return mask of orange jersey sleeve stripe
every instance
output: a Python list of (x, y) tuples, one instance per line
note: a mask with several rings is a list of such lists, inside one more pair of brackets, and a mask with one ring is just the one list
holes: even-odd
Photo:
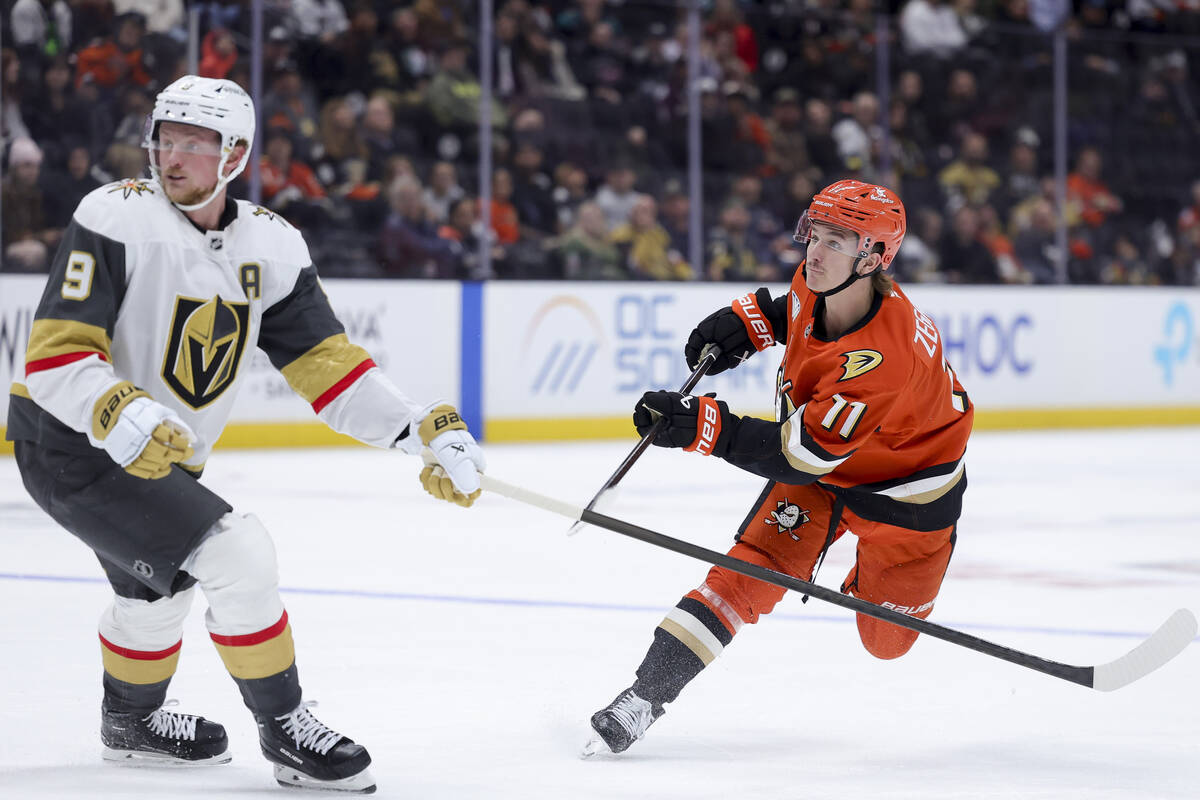
[(377, 365), (369, 358), (359, 364), (349, 373), (316, 399), (312, 404), (314, 412), (318, 413), (336, 398), (359, 378), (364, 373)]
[(26, 377), (35, 373), (60, 367), (95, 355), (104, 361), (109, 361), (105, 354), (94, 351), (88, 352), (73, 352), (27, 362), (25, 371)]

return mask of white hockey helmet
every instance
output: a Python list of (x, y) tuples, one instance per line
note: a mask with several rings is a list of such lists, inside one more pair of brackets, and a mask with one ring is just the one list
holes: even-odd
[[(249, 162), (256, 128), (256, 116), (253, 100), (240, 86), (229, 80), (186, 75), (173, 82), (157, 95), (154, 107), (145, 127), (143, 146), (148, 152), (151, 171), (155, 178), (161, 182), (157, 157), (159, 124), (163, 122), (173, 122), (197, 126), (216, 131), (220, 136), (220, 161), (217, 167), (217, 181), (212, 194), (201, 203), (186, 206), (176, 204), (182, 211), (193, 211), (207, 205), (225, 185), (239, 175)], [(245, 152), (228, 176), (223, 175), (225, 165), (239, 142), (245, 142)]]

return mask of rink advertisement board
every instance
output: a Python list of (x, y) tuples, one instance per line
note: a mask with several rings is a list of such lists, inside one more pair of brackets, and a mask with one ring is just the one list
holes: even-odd
[[(687, 335), (702, 317), (757, 286), (730, 284), (507, 282), (464, 284), (449, 282), (328, 280), (323, 284), (351, 339), (363, 345), (401, 388), (418, 401), (445, 398), (458, 403), (473, 428), (492, 441), (629, 436), (632, 404), (648, 388), (678, 388), (688, 373), (681, 354)], [(1200, 289), (920, 286), (908, 290), (913, 301), (937, 323), (946, 354), (976, 406), (978, 428), (1200, 423)], [(223, 445), (314, 444), (343, 440), (320, 426), (309, 406), (297, 398), (261, 353), (254, 353)], [(25, 344), (45, 278), (4, 274), (0, 279), (0, 387), (21, 378)], [(782, 347), (774, 347), (722, 375), (705, 378), (698, 390), (715, 392), (738, 412), (770, 415)], [(8, 393), (0, 392), (0, 426), (7, 415)]]
[[(1010, 287), (960, 287), (917, 285), (907, 292), (915, 304), (938, 324), (945, 353), (977, 407), (978, 428), (1200, 423), (1200, 291), (1190, 289)], [(682, 345), (698, 320), (755, 286), (654, 284), (541, 283), (488, 285), (484, 342), (486, 433), (490, 439), (523, 439), (630, 433), (628, 418), (636, 398), (647, 388), (678, 388), (688, 373), (682, 359)], [(736, 410), (769, 415), (782, 346), (762, 352), (735, 370), (702, 381), (699, 391), (715, 391)]]

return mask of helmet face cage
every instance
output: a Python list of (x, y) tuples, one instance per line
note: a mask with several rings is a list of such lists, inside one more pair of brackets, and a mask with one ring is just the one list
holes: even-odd
[(859, 236), (856, 256), (861, 259), (867, 257), (874, 248), (882, 245), (881, 259), (883, 268), (887, 268), (898, 249), (906, 232), (906, 221), (903, 205), (891, 191), (883, 187), (852, 180), (842, 180), (829, 186), (819, 192), (799, 220), (793, 239), (799, 243), (806, 244), (811, 240), (812, 223), (821, 222), (851, 231)]
[[(177, 205), (181, 210), (190, 211), (205, 206), (230, 181), (239, 175), (249, 162), (255, 131), (255, 110), (251, 98), (236, 84), (229, 80), (205, 78), (189, 75), (179, 79), (160, 92), (144, 129), (143, 146), (148, 152), (151, 171), (155, 178), (161, 182), (160, 168), (158, 162), (158, 131), (162, 122), (172, 122), (195, 126), (215, 131), (220, 137), (220, 160), (216, 168), (216, 185), (212, 194), (201, 203), (188, 206)], [(229, 175), (223, 174), (226, 165), (235, 148), (240, 142), (245, 142), (245, 149), (240, 160)]]

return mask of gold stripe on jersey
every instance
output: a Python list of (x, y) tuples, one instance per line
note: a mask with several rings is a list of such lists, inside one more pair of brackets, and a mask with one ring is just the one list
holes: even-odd
[(961, 461), (958, 469), (947, 478), (947, 482), (940, 486), (919, 493), (908, 495), (893, 494), (894, 490), (879, 493), (898, 502), (914, 504), (927, 504), (939, 499), (948, 493), (960, 483), (964, 474)]
[(280, 371), (294, 391), (311, 404), (342, 379), (353, 369), (370, 357), (366, 350), (350, 342), (345, 333), (332, 335), (285, 366)]
[(138, 389), (129, 381), (121, 381), (105, 392), (96, 402), (93, 409), (92, 424), (92, 430), (93, 438), (99, 441), (106, 439), (120, 414), (128, 404), (138, 397), (150, 397), (148, 393)]
[(176, 671), (180, 652), (178, 648), (162, 659), (149, 659), (131, 658), (118, 654), (102, 644), (102, 661), (104, 671), (118, 680), (127, 683), (141, 685), (158, 683), (172, 677)]
[(214, 641), (214, 645), (231, 676), (240, 679), (257, 679), (269, 677), (284, 671), (295, 661), (294, 641), (289, 623), (284, 627), (281, 633), (263, 642), (247, 645), (226, 645)]
[[(791, 468), (797, 471), (812, 475), (822, 476), (831, 472), (846, 459), (842, 458), (832, 461), (825, 460), (810, 451), (801, 444), (801, 434), (803, 427), (803, 411), (799, 410), (783, 423), (781, 431), (782, 446), (782, 452)], [(793, 436), (794, 428), (797, 435)]]
[(15, 381), (10, 388), (10, 394), (14, 396), (32, 400), (32, 397), (27, 387), (23, 384)]
[(71, 320), (55, 319), (36, 319), (32, 324), (26, 356), (26, 363), (88, 350), (102, 354), (107, 361), (110, 357), (111, 340), (105, 330), (98, 326)]

